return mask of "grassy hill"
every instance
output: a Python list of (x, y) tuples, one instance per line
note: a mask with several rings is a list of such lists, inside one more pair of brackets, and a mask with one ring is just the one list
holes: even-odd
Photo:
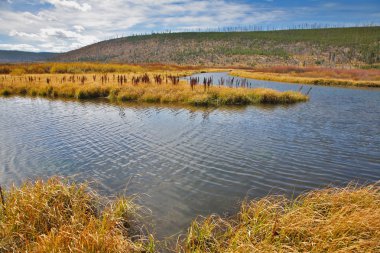
[(271, 31), (239, 32), (197, 32), (156, 34), (125, 37), (101, 42), (59, 55), (55, 60), (60, 61), (89, 61), (135, 63), (158, 63), (188, 65), (229, 66), (237, 66), (250, 67), (260, 65), (287, 64), (296, 65), (319, 65), (326, 66), (376, 64), (380, 62), (380, 27), (362, 27), (358, 28), (341, 28)]
[(54, 57), (58, 55), (59, 54), (53, 53), (43, 52), (39, 53), (29, 52), (20, 51), (16, 51), (0, 50), (0, 62), (3, 63), (27, 62), (35, 62), (44, 61)]

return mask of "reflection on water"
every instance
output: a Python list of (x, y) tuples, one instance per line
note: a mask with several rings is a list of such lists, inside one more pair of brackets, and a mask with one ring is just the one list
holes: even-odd
[[(282, 193), (292, 196), (307, 190), (331, 184), (342, 185), (349, 181), (372, 182), (380, 180), (380, 92), (375, 90), (359, 90), (324, 87), (313, 87), (310, 102), (289, 106), (258, 106), (223, 108), (197, 108), (191, 107), (139, 105), (130, 104), (126, 106), (103, 103), (53, 101), (27, 98), (0, 98), (0, 183), (4, 185), (16, 184), (26, 178), (46, 177), (53, 175), (75, 175), (77, 180), (95, 180), (97, 189), (104, 193), (112, 195), (125, 192), (143, 194), (140, 202), (152, 210), (156, 229), (161, 237), (176, 233), (187, 226), (197, 214), (222, 213), (233, 211), (239, 201), (246, 196), (258, 197), (272, 193)], [(258, 86), (268, 86), (281, 90), (296, 89), (300, 86), (258, 81), (252, 81)]]

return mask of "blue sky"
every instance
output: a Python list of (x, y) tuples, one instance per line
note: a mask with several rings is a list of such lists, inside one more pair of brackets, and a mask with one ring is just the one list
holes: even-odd
[(178, 31), (235, 26), (251, 26), (258, 25), (267, 26), (284, 27), (307, 23), (314, 23), (347, 26), (366, 24), (371, 23), (380, 24), (380, 0), (363, 0), (359, 1), (343, 0), (328, 1), (320, 0), (295, 0), (291, 1), (279, 0), (248, 1), (240, 0), (107, 0), (11, 0), (0, 0), (0, 49), (15, 50), (63, 52), (78, 48), (96, 42), (118, 36), (165, 30)]

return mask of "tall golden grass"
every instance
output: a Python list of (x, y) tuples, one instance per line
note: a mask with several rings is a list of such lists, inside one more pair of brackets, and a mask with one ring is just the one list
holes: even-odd
[[(325, 252), (380, 252), (380, 185), (358, 186), (351, 184), (343, 188), (327, 188), (306, 193), (293, 200), (278, 196), (269, 196), (258, 200), (244, 201), (237, 215), (227, 218), (216, 215), (200, 217), (193, 221), (186, 235), (180, 238), (172, 251), (179, 252)], [(137, 227), (136, 219), (140, 208), (134, 203), (133, 198), (120, 197), (112, 201), (106, 201), (88, 188), (87, 184), (77, 184), (61, 178), (54, 177), (45, 181), (25, 182), (19, 187), (13, 187), (1, 192), (0, 213), (0, 252), (160, 252), (160, 244), (153, 236)]]
[[(255, 89), (243, 88), (219, 87), (210, 87), (206, 90), (199, 85), (195, 88), (188, 85), (186, 81), (172, 82), (177, 78), (169, 78), (170, 76), (166, 74), (161, 74), (168, 77), (160, 83), (148, 82), (139, 82), (137, 85), (134, 80), (141, 77), (130, 73), (128, 74), (123, 74), (123, 78), (118, 78), (118, 74), (112, 75), (97, 74), (77, 75), (35, 75), (9, 76), (0, 76), (0, 95), (6, 96), (11, 95), (37, 96), (55, 98), (65, 98), (86, 99), (107, 98), (111, 101), (127, 102), (129, 101), (153, 103), (170, 103), (187, 104), (199, 106), (238, 105), (260, 104), (264, 103), (277, 104), (286, 104), (307, 101), (309, 97), (301, 93), (293, 91), (282, 92), (270, 89), (260, 88)], [(155, 71), (143, 74), (149, 76), (149, 80), (154, 80)], [(171, 75), (179, 76), (185, 73), (176, 71), (178, 72), (170, 72)]]
[(267, 197), (259, 200), (247, 201), (243, 203), (239, 212), (235, 217), (225, 219), (216, 215), (199, 218), (192, 223), (186, 236), (178, 246), (177, 251), (184, 252), (323, 252), (380, 252), (380, 185), (373, 185), (361, 187), (350, 185), (344, 188), (331, 188), (309, 192), (292, 201), (282, 197)]
[(46, 181), (26, 182), (20, 187), (13, 187), (3, 193), (4, 201), (0, 210), (0, 252), (134, 252), (154, 252), (153, 238), (133, 231), (136, 217), (138, 213), (138, 206), (133, 203), (133, 199), (121, 197), (110, 203), (105, 203), (100, 196), (90, 190), (86, 184), (76, 184), (60, 178), (55, 177)]
[(338, 86), (347, 87), (351, 86), (356, 87), (380, 87), (380, 70), (366, 70), (336, 71), (329, 69), (323, 69), (313, 68), (302, 71), (302, 68), (284, 68), (269, 68), (267, 69), (258, 69), (254, 71), (250, 71), (236, 70), (231, 72), (230, 74), (236, 76), (261, 80), (276, 81), (280, 82), (293, 83), (310, 84), (328, 86)]

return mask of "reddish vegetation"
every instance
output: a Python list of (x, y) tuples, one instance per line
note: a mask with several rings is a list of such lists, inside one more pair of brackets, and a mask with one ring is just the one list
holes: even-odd
[(293, 75), (299, 77), (323, 78), (344, 79), (348, 79), (358, 81), (358, 80), (363, 81), (380, 81), (380, 70), (376, 69), (340, 69), (330, 68), (308, 67), (284, 66), (276, 66), (272, 67), (257, 68), (253, 70), (255, 72), (277, 73)]

